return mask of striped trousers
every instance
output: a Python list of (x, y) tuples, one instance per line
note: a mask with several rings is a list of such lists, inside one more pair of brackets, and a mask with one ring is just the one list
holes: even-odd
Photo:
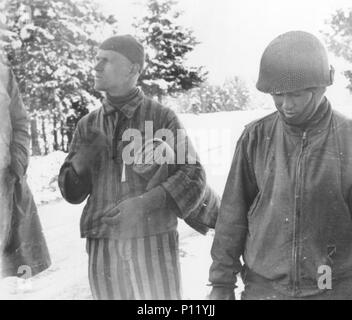
[(87, 238), (87, 252), (89, 256), (89, 271), (88, 269), (90, 287), (94, 299), (103, 300), (172, 300), (181, 299), (181, 286), (178, 241), (178, 235), (177, 231), (173, 231), (143, 238), (130, 239), (124, 240), (118, 240), (103, 238), (99, 239)]

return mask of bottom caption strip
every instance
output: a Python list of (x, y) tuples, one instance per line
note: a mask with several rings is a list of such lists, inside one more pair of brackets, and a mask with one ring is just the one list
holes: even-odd
[(215, 317), (215, 304), (198, 304), (194, 305), (190, 304), (183, 304), (175, 306), (151, 306), (147, 304), (143, 304), (145, 305), (137, 307), (137, 315), (141, 316), (144, 315), (162, 317), (166, 318), (173, 317), (177, 315), (182, 316), (188, 316), (192, 315), (197, 316), (202, 316)]

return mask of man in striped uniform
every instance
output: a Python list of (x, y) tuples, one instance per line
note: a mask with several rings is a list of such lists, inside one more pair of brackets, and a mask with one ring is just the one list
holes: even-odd
[[(102, 107), (83, 117), (78, 123), (68, 155), (60, 171), (59, 178), (59, 185), (63, 196), (68, 202), (76, 204), (88, 199), (81, 218), (81, 236), (87, 239), (87, 250), (89, 257), (89, 279), (93, 297), (99, 299), (181, 299), (180, 270), (178, 247), (177, 218), (186, 218), (201, 202), (204, 195), (206, 182), (205, 173), (191, 144), (177, 116), (173, 111), (146, 97), (136, 86), (138, 78), (143, 69), (144, 59), (144, 50), (141, 44), (129, 35), (110, 37), (100, 45), (95, 68), (95, 88), (106, 93)], [(182, 158), (179, 153), (185, 152), (185, 160), (175, 164), (164, 181), (147, 190), (148, 180), (134, 172), (132, 163), (126, 161), (126, 151), (131, 145), (130, 141), (125, 141), (127, 132), (140, 133), (142, 145), (148, 140), (148, 130), (152, 137), (163, 129), (173, 135), (171, 146), (175, 153), (174, 159)]]

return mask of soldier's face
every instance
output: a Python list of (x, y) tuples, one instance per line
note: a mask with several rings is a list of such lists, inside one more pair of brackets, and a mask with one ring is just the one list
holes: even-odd
[(287, 121), (287, 122), (298, 125), (307, 121), (315, 113), (321, 102), (324, 95), (325, 89), (321, 90), (312, 88), (288, 93), (278, 94), (272, 94), (275, 105), (278, 110)]
[(115, 51), (107, 50), (99, 50), (96, 59), (96, 63), (94, 68), (95, 72), (95, 89), (99, 91), (105, 91), (113, 95), (123, 92), (125, 88), (129, 85), (132, 75), (132, 68), (133, 64), (124, 56)]

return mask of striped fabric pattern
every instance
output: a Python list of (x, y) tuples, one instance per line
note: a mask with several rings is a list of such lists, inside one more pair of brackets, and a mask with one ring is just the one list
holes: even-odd
[(177, 300), (181, 299), (180, 262), (179, 264), (178, 241), (178, 233), (174, 231), (149, 237), (124, 240), (117, 240), (105, 238), (99, 239), (87, 238), (87, 252), (89, 256), (89, 280), (93, 298), (99, 300)]
[[(146, 97), (141, 91), (138, 96), (117, 111), (105, 101), (103, 107), (92, 112), (79, 121), (69, 153), (60, 171), (59, 184), (61, 192), (65, 199), (72, 203), (80, 203), (89, 195), (87, 203), (83, 211), (81, 222), (81, 237), (122, 239), (143, 236), (176, 230), (177, 224), (177, 216), (184, 218), (200, 203), (205, 189), (205, 172), (198, 160), (195, 164), (185, 164), (177, 165), (175, 170), (170, 175), (163, 185), (168, 194), (168, 200), (165, 207), (152, 214), (148, 226), (141, 226), (137, 234), (133, 234), (126, 230), (118, 230), (101, 222), (104, 213), (125, 199), (141, 195), (146, 192), (147, 181), (133, 172), (133, 165), (125, 165), (126, 182), (121, 182), (122, 169), (123, 165), (121, 156), (124, 144), (121, 138), (126, 128), (138, 129), (142, 134), (143, 142), (150, 137), (145, 137), (145, 121), (153, 122), (153, 135), (158, 129), (165, 128), (170, 129), (177, 138), (177, 129), (184, 129), (175, 113), (171, 110)], [(105, 152), (101, 153), (94, 166), (92, 176), (90, 188), (82, 188), (82, 193), (74, 200), (66, 183), (66, 176), (73, 171), (70, 161), (78, 150), (82, 140), (87, 136), (88, 130), (93, 127), (98, 129), (106, 135), (111, 143), (110, 147)], [(181, 139), (191, 146), (187, 150), (197, 158), (196, 154), (184, 131), (182, 131), (184, 135)], [(71, 187), (76, 195), (80, 187), (80, 183)]]

